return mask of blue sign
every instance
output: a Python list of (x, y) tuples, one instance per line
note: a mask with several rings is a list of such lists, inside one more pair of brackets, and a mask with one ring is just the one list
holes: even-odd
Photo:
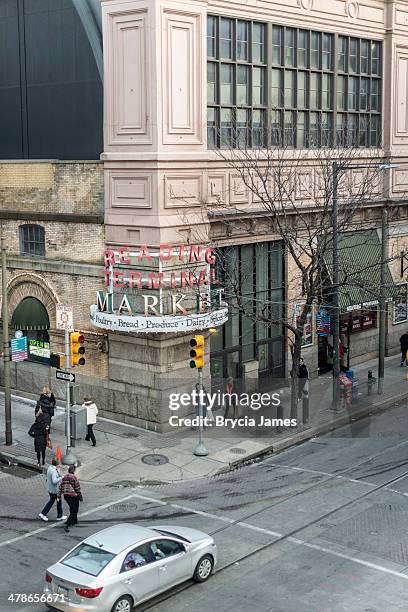
[(318, 336), (327, 336), (331, 335), (331, 318), (326, 309), (321, 309), (316, 316), (316, 331)]
[(13, 362), (23, 361), (28, 359), (28, 344), (27, 337), (24, 336), (20, 338), (15, 338), (11, 340), (11, 358)]

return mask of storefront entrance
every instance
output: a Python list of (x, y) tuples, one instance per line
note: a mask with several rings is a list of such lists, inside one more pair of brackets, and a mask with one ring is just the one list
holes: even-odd
[(50, 324), (47, 311), (42, 303), (37, 299), (33, 297), (26, 297), (21, 301), (13, 312), (11, 325), (13, 329), (21, 331), (28, 341), (28, 361), (49, 365), (50, 361), (50, 351), (49, 332)]
[(221, 282), (225, 288), (225, 297), (230, 309), (228, 322), (211, 338), (211, 384), (214, 389), (224, 388), (227, 377), (233, 376), (236, 388), (243, 389), (243, 363), (257, 361), (259, 372), (259, 387), (265, 390), (281, 383), (279, 379), (285, 377), (285, 361), (284, 357), (285, 335), (282, 323), (285, 305), (284, 270), (284, 250), (281, 242), (266, 242), (256, 244), (228, 247), (222, 250), (220, 257), (221, 261), (217, 272)]

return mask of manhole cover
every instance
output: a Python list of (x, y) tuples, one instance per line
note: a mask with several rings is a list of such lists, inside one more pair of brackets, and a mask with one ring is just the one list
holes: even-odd
[(137, 504), (135, 503), (130, 502), (128, 503), (120, 503), (114, 504), (108, 507), (108, 510), (111, 512), (119, 513), (133, 511), (137, 509)]
[(150, 454), (142, 457), (142, 462), (149, 465), (154, 465), (154, 466), (166, 464), (169, 460), (167, 456), (159, 454)]
[(122, 437), (129, 438), (135, 438), (139, 437), (140, 434), (133, 432), (127, 432), (123, 434), (122, 433)]
[(229, 452), (235, 454), (246, 454), (246, 453), (245, 449), (240, 448), (236, 447), (237, 448), (231, 448)]

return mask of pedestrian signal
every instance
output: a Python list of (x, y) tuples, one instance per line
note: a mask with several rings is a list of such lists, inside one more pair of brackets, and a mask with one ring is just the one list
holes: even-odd
[(190, 357), (191, 359), (189, 364), (191, 368), (202, 369), (204, 366), (204, 354), (205, 350), (204, 343), (204, 336), (200, 335), (196, 335), (193, 339), (190, 340), (190, 347), (192, 347), (190, 351)]

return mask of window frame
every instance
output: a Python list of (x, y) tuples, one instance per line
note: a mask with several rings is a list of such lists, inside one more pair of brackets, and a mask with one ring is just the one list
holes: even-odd
[[(383, 40), (345, 35), (324, 30), (310, 29), (257, 20), (248, 20), (209, 14), (208, 19), (215, 19), (213, 27), (216, 37), (215, 48), (217, 57), (209, 56), (207, 62), (218, 63), (215, 89), (219, 91), (215, 102), (207, 100), (208, 108), (214, 109), (215, 124), (207, 129), (208, 149), (240, 148), (236, 128), (238, 107), (248, 109), (248, 129), (247, 148), (259, 148), (259, 143), (263, 141), (267, 146), (285, 146), (284, 117), (288, 117), (287, 111), (293, 111), (295, 133), (290, 148), (341, 147), (380, 148), (382, 139), (382, 126)], [(229, 103), (221, 101), (221, 65), (226, 63), (233, 65), (233, 95)], [(232, 52), (230, 59), (222, 58), (220, 52), (222, 18), (231, 21), (232, 41)], [(238, 66), (247, 66), (249, 99), (246, 104), (237, 104)], [(221, 131), (221, 111), (226, 108), (232, 109), (232, 136), (230, 142), (222, 144)], [(246, 61), (237, 57), (237, 26), (245, 22), (248, 34)], [(263, 138), (253, 135), (252, 123), (255, 111), (262, 114)], [(260, 100), (255, 94), (254, 68), (261, 68)], [(312, 79), (317, 79), (316, 107), (310, 107)], [(337, 126), (339, 113), (344, 116), (345, 136), (340, 138)], [(298, 88), (299, 73), (305, 73), (305, 101)], [(289, 37), (293, 43), (290, 54), (291, 60), (288, 65), (285, 42)], [(328, 94), (329, 104), (325, 104), (322, 88), (323, 83), (329, 80)], [(280, 71), (280, 87), (274, 87), (272, 70)], [(271, 121), (275, 111), (279, 112), (279, 123)], [(260, 28), (257, 38), (262, 42), (253, 39), (254, 27)], [(351, 94), (352, 79), (355, 79), (356, 95)], [(276, 136), (277, 128), (272, 128), (280, 123), (281, 136)], [(349, 124), (357, 125), (357, 129), (350, 131), (346, 128)], [(291, 79), (293, 86), (291, 96), (287, 85)], [(298, 123), (300, 132), (298, 136), (297, 119), (299, 111), (302, 121)], [(373, 59), (379, 73), (372, 73)], [(261, 50), (254, 55), (254, 45), (258, 45)], [(310, 129), (312, 125), (317, 126), (311, 138)], [(298, 105), (298, 94), (302, 101), (302, 106)], [(352, 100), (354, 108), (349, 108)]]
[[(46, 253), (45, 234), (45, 229), (42, 225), (30, 223), (19, 225), (19, 245), (20, 255), (26, 257), (45, 257)], [(37, 249), (25, 249), (27, 244), (36, 247), (37, 244), (40, 248), (38, 250), (41, 252), (32, 252)], [(30, 231), (33, 231), (33, 238), (30, 237)]]

